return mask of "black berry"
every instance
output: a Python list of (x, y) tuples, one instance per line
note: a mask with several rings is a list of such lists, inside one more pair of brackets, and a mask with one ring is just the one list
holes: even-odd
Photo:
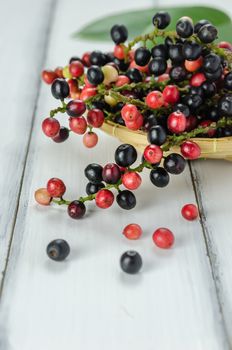
[(205, 72), (205, 77), (211, 82), (217, 81), (218, 79), (222, 77), (223, 70), (222, 66), (219, 66), (218, 70), (217, 70), (214, 72), (213, 73)]
[(123, 25), (115, 25), (111, 28), (111, 32), (110, 32), (112, 40), (117, 44), (123, 43), (127, 40), (128, 36), (128, 32), (127, 28)]
[(211, 53), (204, 57), (203, 64), (203, 68), (205, 72), (213, 73), (218, 70), (221, 65), (221, 58), (217, 55), (213, 53)]
[(54, 98), (63, 100), (64, 98), (68, 97), (70, 91), (69, 90), (69, 86), (65, 79), (57, 78), (59, 79), (55, 79), (51, 86), (51, 91)]
[(53, 140), (53, 141), (57, 143), (61, 143), (67, 140), (69, 136), (69, 129), (63, 126), (62, 126), (59, 131), (57, 135), (51, 139)]
[(194, 30), (192, 19), (188, 17), (181, 17), (177, 22), (176, 27), (176, 31), (178, 35), (182, 38), (187, 38), (191, 36), (193, 34)]
[(147, 65), (149, 61), (151, 56), (151, 53), (147, 48), (143, 47), (139, 47), (135, 52), (134, 59), (137, 65), (142, 66), (143, 66)]
[(199, 21), (195, 24), (194, 28), (194, 32), (197, 33), (198, 33), (202, 26), (204, 26), (206, 24), (210, 24), (210, 22), (208, 20), (204, 19), (203, 19)]
[(175, 105), (173, 109), (175, 110), (173, 111), (179, 111), (183, 113), (186, 117), (190, 116), (190, 110), (188, 106), (184, 104), (180, 103), (179, 103)]
[(173, 81), (178, 82), (184, 81), (187, 77), (188, 76), (188, 72), (186, 71), (184, 67), (180, 66), (176, 66), (176, 67), (174, 66), (170, 71), (170, 77)]
[(131, 82), (135, 82), (136, 83), (141, 82), (143, 78), (141, 72), (136, 68), (132, 68), (128, 69), (128, 70), (126, 74), (131, 81)]
[(197, 34), (200, 40), (204, 43), (210, 43), (214, 41), (217, 37), (217, 35), (218, 33), (216, 28), (211, 24), (204, 24), (200, 29)]
[(170, 16), (167, 12), (163, 11), (158, 11), (154, 16), (152, 21), (155, 26), (159, 29), (164, 29), (169, 25), (171, 21), (171, 17)]
[(94, 85), (97, 85), (103, 82), (104, 78), (104, 75), (100, 67), (96, 66), (90, 66), (92, 67), (88, 68), (87, 74), (87, 78), (90, 83)]
[(105, 54), (100, 51), (93, 51), (90, 55), (90, 59), (91, 65), (102, 66), (106, 64), (107, 63), (107, 59)]
[(183, 45), (178, 43), (176, 44), (170, 45), (168, 50), (169, 56), (173, 63), (180, 63), (184, 61), (183, 50)]
[(218, 107), (219, 114), (222, 118), (223, 116), (228, 117), (232, 117), (232, 95), (228, 94), (224, 96), (219, 100)]
[(156, 57), (152, 59), (149, 64), (149, 70), (150, 74), (153, 74), (157, 76), (161, 75), (166, 72), (167, 67), (167, 63), (165, 59), (162, 57)]
[(105, 187), (103, 183), (96, 184), (89, 182), (86, 187), (86, 191), (87, 195), (91, 195), (96, 193), (101, 189)]
[(142, 266), (142, 259), (139, 253), (135, 251), (128, 251), (123, 254), (122, 255), (120, 259), (120, 265), (123, 271), (129, 274), (134, 274), (138, 273)]
[(164, 59), (168, 59), (168, 51), (167, 46), (163, 44), (159, 44), (159, 45), (154, 46), (151, 50), (152, 57), (163, 57)]
[(180, 155), (176, 153), (172, 153), (165, 158), (164, 163), (164, 167), (166, 171), (172, 174), (177, 175), (183, 172), (185, 168), (186, 164), (186, 162), (184, 158)]
[(232, 90), (232, 72), (231, 72), (227, 74), (226, 74), (224, 78), (224, 87), (228, 90)]
[(203, 98), (199, 95), (194, 94), (190, 95), (186, 95), (184, 99), (184, 103), (192, 110), (194, 110), (202, 105), (203, 101)]
[(86, 178), (92, 183), (96, 184), (100, 184), (102, 181), (103, 180), (102, 175), (103, 167), (101, 165), (94, 163), (92, 163), (87, 166), (84, 171)]
[(197, 42), (186, 41), (183, 46), (183, 55), (186, 60), (194, 60), (198, 59), (201, 55), (202, 51), (202, 46), (196, 43)]
[(208, 98), (214, 96), (216, 93), (216, 87), (215, 83), (206, 81), (201, 85), (201, 87), (205, 96), (206, 97)]
[(116, 200), (119, 206), (124, 209), (127, 210), (133, 209), (136, 205), (136, 200), (135, 196), (131, 191), (127, 190), (124, 190), (119, 192), (116, 198)]
[(122, 144), (116, 149), (115, 154), (115, 161), (118, 165), (123, 167), (127, 167), (131, 165), (136, 161), (137, 157), (137, 152), (133, 145), (127, 144)]
[(170, 178), (170, 177), (168, 173), (164, 168), (160, 167), (157, 168), (152, 170), (151, 169), (150, 175), (150, 179), (152, 183), (156, 186), (161, 188), (167, 186), (169, 182)]
[(86, 210), (85, 204), (83, 202), (76, 200), (75, 200), (69, 204), (67, 210), (70, 217), (74, 219), (78, 219), (82, 218), (85, 214)]
[(148, 140), (149, 143), (154, 144), (160, 146), (165, 143), (165, 142), (167, 138), (167, 134), (165, 130), (162, 126), (158, 125), (151, 127), (149, 131), (148, 132), (147, 136)]
[(68, 256), (70, 252), (70, 248), (68, 243), (64, 240), (62, 239), (56, 239), (49, 243), (47, 247), (47, 254), (49, 258), (56, 261), (60, 261), (64, 260)]

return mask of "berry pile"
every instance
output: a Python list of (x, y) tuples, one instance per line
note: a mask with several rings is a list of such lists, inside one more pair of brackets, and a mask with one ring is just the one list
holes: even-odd
[[(35, 196), (36, 201), (43, 205), (54, 203), (67, 205), (69, 217), (80, 220), (86, 213), (85, 201), (94, 200), (97, 207), (104, 209), (109, 208), (115, 200), (120, 207), (129, 211), (136, 206), (136, 198), (133, 192), (141, 185), (142, 180), (140, 174), (145, 168), (149, 170), (151, 184), (160, 188), (168, 185), (171, 174), (177, 175), (185, 171), (186, 159), (193, 160), (201, 157), (201, 148), (191, 139), (195, 137), (217, 137), (232, 136), (232, 45), (226, 42), (214, 43), (218, 33), (214, 25), (205, 19), (194, 24), (190, 17), (181, 17), (176, 24), (176, 32), (165, 31), (171, 20), (170, 15), (162, 10), (153, 16), (154, 29), (151, 33), (137, 37), (128, 43), (128, 29), (123, 25), (114, 25), (110, 32), (114, 45), (112, 52), (105, 53), (97, 50), (85, 53), (82, 57), (72, 57), (66, 67), (57, 67), (54, 71), (44, 70), (42, 74), (43, 81), (51, 85), (52, 96), (62, 102), (60, 106), (50, 112), (50, 116), (43, 121), (42, 128), (45, 135), (58, 144), (68, 139), (70, 132), (82, 135), (84, 145), (89, 148), (96, 146), (99, 137), (94, 129), (101, 128), (104, 122), (110, 121), (132, 130), (146, 133), (148, 142), (139, 165), (132, 167), (138, 157), (136, 149), (131, 144), (122, 144), (116, 149), (114, 163), (103, 165), (93, 163), (88, 165), (84, 172), (88, 182), (86, 186), (87, 196), (69, 201), (63, 198), (66, 188), (62, 180), (53, 178), (48, 181), (47, 186), (36, 191)], [(61, 126), (56, 116), (59, 112), (67, 114), (69, 126)], [(189, 207), (182, 214), (191, 219), (194, 214)], [(172, 146), (179, 146), (179, 153), (171, 153)], [(116, 196), (111, 190), (116, 189)]]

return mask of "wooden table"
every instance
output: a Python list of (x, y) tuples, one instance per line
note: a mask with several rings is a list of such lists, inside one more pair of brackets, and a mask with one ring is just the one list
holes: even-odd
[[(74, 135), (64, 144), (51, 143), (41, 132), (41, 122), (56, 104), (50, 93), (49, 87), (41, 84), (39, 75), (42, 68), (64, 65), (71, 56), (95, 48), (108, 50), (109, 44), (74, 41), (69, 35), (88, 21), (114, 11), (141, 7), (132, 0), (91, 2), (74, 0), (2, 1), (0, 15), (1, 118), (0, 141), (0, 262), (1, 278), (0, 329), (0, 350), (117, 350), (170, 350), (223, 350), (232, 349), (232, 187), (232, 164), (224, 161), (197, 161), (189, 165), (182, 176), (172, 176), (170, 187), (160, 190), (153, 187), (145, 173), (142, 187), (137, 192), (138, 205), (134, 211), (128, 213), (115, 206), (106, 211), (102, 211), (89, 204), (86, 219), (75, 222), (68, 217), (64, 209), (55, 207), (46, 208), (35, 205), (33, 195), (36, 188), (44, 186), (49, 178), (55, 176), (63, 179), (67, 185), (67, 196), (73, 198), (83, 194), (86, 183), (83, 174), (84, 167), (93, 161), (103, 164), (112, 160), (118, 141), (101, 133), (99, 145), (91, 151), (84, 148), (80, 137)], [(144, 267), (140, 274), (133, 276), (123, 274), (119, 267), (119, 257), (126, 249), (135, 249), (143, 255)], [(56, 263), (48, 259), (45, 252), (48, 242), (56, 238), (64, 238), (70, 243), (71, 251), (69, 259), (62, 263)], [(155, 248), (151, 240), (151, 235), (156, 228), (162, 226), (172, 229), (176, 237), (176, 243), (173, 249), (164, 251)], [(203, 218), (193, 223), (185, 222), (180, 215), (181, 206), (189, 202), (198, 203)], [(124, 226), (133, 221), (139, 223), (144, 229), (144, 236), (140, 241), (133, 242), (126, 240), (121, 233)], [(222, 6), (231, 11), (230, 0), (223, 2)], [(148, 0), (143, 2), (143, 6), (151, 4)], [(162, 4), (173, 2), (165, 0)]]

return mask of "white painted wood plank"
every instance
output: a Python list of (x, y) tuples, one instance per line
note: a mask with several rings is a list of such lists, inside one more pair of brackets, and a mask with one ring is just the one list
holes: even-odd
[[(53, 103), (47, 87), (42, 87), (23, 186), (10, 259), (4, 285), (0, 314), (0, 350), (43, 350), (53, 349), (60, 350), (64, 348), (90, 350), (142, 349), (214, 350), (229, 349), (218, 304), (201, 228), (199, 222), (188, 223), (180, 218), (180, 210), (183, 204), (195, 201), (188, 168), (183, 176), (173, 177), (171, 185), (163, 190), (154, 189), (146, 176), (142, 188), (137, 192), (138, 206), (133, 212), (125, 212), (115, 206), (106, 211), (97, 210), (92, 204), (88, 206), (89, 213), (85, 219), (75, 222), (68, 218), (63, 208), (41, 208), (34, 205), (33, 194), (35, 189), (45, 184), (48, 178), (55, 176), (63, 178), (68, 185), (67, 196), (78, 196), (83, 193), (85, 186), (83, 172), (84, 166), (93, 161), (104, 163), (111, 160), (118, 142), (102, 134), (98, 147), (91, 151), (84, 149), (79, 138), (74, 136), (63, 145), (51, 144), (42, 134), (40, 130), (41, 120)], [(70, 41), (68, 35), (81, 24), (97, 15), (103, 15), (102, 8), (92, 8), (86, 3), (81, 4), (83, 13), (78, 12), (78, 3), (74, 0), (60, 2), (57, 11), (48, 55), (47, 64), (53, 66), (64, 63), (71, 54), (80, 52), (93, 47), (89, 44)], [(136, 276), (128, 276), (120, 272), (118, 261), (122, 252), (132, 248), (137, 250), (143, 255), (144, 265), (142, 273)], [(67, 239), (71, 245), (72, 253), (66, 262), (58, 264), (48, 260), (45, 253), (46, 246), (49, 241), (59, 237)], [(161, 251), (152, 246), (151, 237), (153, 230), (160, 226), (170, 227), (176, 235), (176, 246), (170, 251)], [(130, 242), (125, 240), (121, 233), (123, 226), (134, 221), (140, 223), (144, 230), (144, 237), (139, 242)], [(135, 6), (132, 1), (105, 4), (104, 11)], [(96, 45), (101, 49), (108, 46)], [(84, 13), (88, 13), (88, 18), (84, 18)]]
[(51, 1), (44, 0), (36, 2), (31, 7), (31, 1), (27, 0), (20, 1), (2, 1), (0, 11), (0, 44), (1, 52), (0, 56), (1, 78), (1, 86), (0, 101), (1, 109), (0, 148), (0, 162), (1, 166), (0, 183), (0, 282), (1, 285), (2, 274), (5, 267), (9, 243), (14, 222), (15, 213), (18, 203), (18, 195), (20, 190), (21, 182), (28, 142), (30, 135), (39, 81), (39, 72), (41, 68), (44, 54), (44, 49), (49, 22)]

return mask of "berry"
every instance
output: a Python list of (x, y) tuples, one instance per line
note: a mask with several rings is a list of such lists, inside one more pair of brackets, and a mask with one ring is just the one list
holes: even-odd
[(232, 51), (232, 44), (228, 42), (224, 41), (220, 42), (218, 45), (218, 47), (221, 48), (228, 50), (228, 51)]
[(88, 124), (94, 127), (99, 128), (101, 127), (104, 121), (104, 113), (99, 109), (93, 109), (88, 111), (87, 118)]
[(123, 167), (127, 167), (133, 164), (137, 159), (137, 152), (133, 145), (127, 144), (122, 144), (116, 149), (115, 154), (115, 161), (118, 165)]
[(127, 189), (131, 190), (135, 190), (140, 186), (142, 181), (141, 177), (138, 173), (134, 172), (126, 172), (122, 177), (122, 183)]
[(217, 37), (217, 35), (218, 33), (216, 28), (211, 24), (204, 24), (200, 29), (197, 34), (199, 39), (204, 43), (210, 43), (214, 41)]
[(80, 95), (80, 99), (84, 101), (89, 98), (96, 95), (97, 93), (97, 92), (96, 88), (83, 88), (83, 89)]
[(85, 111), (86, 110), (86, 106), (84, 102), (81, 100), (73, 100), (69, 102), (66, 107), (67, 114), (72, 117), (78, 117), (82, 115)]
[(203, 62), (203, 68), (205, 72), (212, 73), (216, 72), (220, 67), (221, 65), (221, 58), (217, 55), (213, 53), (211, 53), (204, 57)]
[(82, 61), (85, 67), (89, 67), (91, 65), (90, 58), (90, 54), (92, 53), (88, 52), (85, 52), (82, 57), (81, 61)]
[(172, 132), (178, 134), (183, 132), (184, 130), (185, 132), (186, 124), (186, 117), (182, 112), (178, 111), (176, 111), (169, 115), (167, 122), (168, 129)]
[(166, 171), (172, 174), (177, 175), (183, 172), (185, 168), (186, 164), (186, 162), (184, 158), (180, 155), (176, 153), (172, 153), (165, 158), (164, 163), (164, 167)]
[(161, 57), (165, 59), (166, 61), (168, 58), (168, 51), (167, 46), (163, 44), (160, 44), (155, 46), (151, 49), (151, 53), (152, 57)]
[(65, 127), (62, 126), (59, 131), (57, 135), (56, 133), (56, 136), (52, 138), (53, 141), (57, 143), (61, 143), (67, 140), (69, 136), (69, 129)]
[(58, 120), (54, 118), (50, 117), (48, 118), (46, 118), (42, 123), (42, 129), (44, 133), (47, 137), (55, 137), (58, 133), (60, 129), (60, 124)]
[(201, 96), (196, 94), (192, 94), (194, 95), (186, 95), (184, 99), (185, 104), (191, 109), (189, 110), (195, 111), (195, 109), (201, 106), (203, 102), (203, 100)]
[(70, 64), (75, 61), (77, 61), (81, 63), (82, 63), (82, 62), (81, 58), (77, 56), (74, 56), (70, 58), (69, 63)]
[(41, 188), (37, 190), (36, 189), (34, 196), (37, 203), (41, 205), (46, 205), (44, 206), (50, 205), (51, 199), (52, 199), (46, 188)]
[(159, 76), (165, 73), (167, 69), (167, 64), (166, 60), (162, 57), (154, 57), (150, 62), (148, 67), (149, 71), (150, 74), (154, 74), (155, 76)]
[(224, 78), (224, 86), (226, 89), (231, 91), (232, 89), (232, 72), (230, 72), (226, 74)]
[(58, 78), (63, 78), (63, 67), (57, 67), (55, 70), (55, 72)]
[(199, 158), (201, 154), (201, 150), (197, 143), (190, 141), (184, 141), (186, 142), (182, 143), (181, 147), (180, 147), (182, 155), (186, 158), (189, 159), (193, 160)]
[(141, 73), (138, 69), (134, 68), (130, 68), (126, 73), (127, 77), (129, 78), (131, 82), (137, 83), (142, 81), (143, 78)]
[(102, 175), (103, 167), (100, 165), (95, 163), (91, 163), (85, 168), (84, 173), (86, 177), (91, 183), (96, 184), (101, 184), (101, 183), (103, 180)]
[(145, 116), (143, 127), (145, 131), (151, 130), (150, 129), (150, 128), (157, 125), (158, 123), (156, 116), (153, 114), (149, 114), (151, 115)]
[(76, 79), (71, 79), (67, 81), (69, 82), (68, 83), (70, 92), (70, 97), (73, 99), (78, 99), (80, 96), (80, 91), (78, 85), (78, 83)]
[(183, 50), (183, 45), (178, 43), (177, 44), (173, 44), (169, 46), (169, 48), (168, 52), (169, 56), (173, 63), (182, 63), (184, 61)]
[(153, 108), (151, 109), (156, 109), (162, 107), (164, 103), (164, 101), (162, 93), (159, 91), (151, 91), (146, 97), (145, 101), (148, 107)]
[(98, 135), (96, 133), (92, 132), (88, 132), (84, 134), (83, 139), (83, 143), (87, 148), (91, 148), (95, 147), (98, 142)]
[(54, 80), (51, 86), (51, 91), (54, 98), (63, 100), (64, 98), (68, 97), (70, 92), (68, 83), (63, 79), (59, 78)]
[(55, 74), (57, 73), (51, 70), (43, 70), (41, 75), (44, 82), (48, 84), (52, 84), (55, 79), (58, 78), (57, 74)]
[(131, 121), (136, 121), (137, 117), (138, 119), (139, 112), (136, 106), (132, 104), (127, 104), (122, 108), (121, 113), (122, 117), (126, 122)]
[(124, 190), (119, 192), (116, 198), (116, 200), (119, 206), (123, 209), (128, 210), (133, 209), (136, 205), (136, 199), (134, 195), (131, 191), (127, 190)]
[(194, 72), (198, 70), (202, 66), (203, 62), (203, 58), (201, 56), (197, 59), (192, 61), (189, 60), (185, 60), (185, 66), (186, 70), (190, 72)]
[(83, 202), (76, 200), (75, 200), (69, 204), (67, 209), (68, 213), (69, 216), (74, 219), (78, 219), (82, 218), (85, 214), (86, 210), (85, 204)]
[(96, 66), (90, 66), (92, 67), (88, 68), (87, 74), (87, 78), (90, 83), (94, 85), (97, 85), (103, 82), (104, 80), (104, 75), (101, 68), (95, 65)]
[(61, 239), (57, 239), (50, 242), (47, 247), (47, 254), (49, 258), (55, 261), (62, 261), (65, 259), (66, 259), (70, 252), (70, 248), (68, 243), (65, 240)]
[(197, 206), (193, 204), (187, 204), (182, 208), (181, 213), (182, 215), (186, 220), (191, 221), (195, 220), (198, 216), (199, 215)]
[(158, 187), (162, 188), (167, 186), (169, 182), (170, 178), (169, 174), (167, 172), (164, 168), (160, 167), (156, 167), (158, 168), (151, 170), (150, 175), (150, 179), (153, 184)]
[(119, 59), (123, 59), (125, 58), (124, 45), (119, 45), (121, 44), (117, 45), (114, 48), (114, 57), (118, 58)]
[(132, 240), (136, 240), (140, 238), (142, 234), (142, 228), (137, 224), (128, 224), (123, 230), (123, 234), (127, 239)]
[(190, 115), (192, 116), (189, 116), (186, 120), (186, 131), (188, 131), (188, 132), (196, 128), (197, 124), (198, 124), (198, 120), (197, 120), (196, 116)]
[(157, 126), (152, 126), (149, 130), (147, 134), (148, 141), (151, 145), (152, 144), (160, 146), (165, 143), (165, 142), (167, 138), (167, 134), (164, 128), (160, 125), (155, 125)]
[(201, 86), (206, 80), (206, 78), (204, 74), (202, 73), (197, 73), (193, 75), (190, 81), (190, 85), (193, 86)]
[(84, 67), (82, 63), (79, 61), (72, 61), (69, 66), (69, 70), (72, 76), (73, 77), (77, 78), (83, 75), (84, 71)]
[(135, 52), (135, 54), (134, 59), (137, 65), (142, 66), (146, 66), (148, 64), (151, 57), (151, 53), (148, 49), (144, 47), (139, 47)]
[(103, 83), (106, 85), (110, 85), (112, 83), (117, 81), (118, 79), (118, 71), (116, 67), (109, 64), (108, 64), (104, 66), (103, 65), (102, 70), (104, 77)]
[(180, 98), (180, 94), (178, 89), (177, 86), (173, 85), (168, 85), (164, 88), (163, 92), (163, 96), (164, 102), (171, 104), (174, 104), (178, 102)]
[(216, 89), (217, 91), (215, 83), (206, 81), (201, 85), (201, 87), (206, 98), (207, 97), (211, 97), (215, 95), (216, 93)]
[(186, 38), (190, 37), (193, 33), (194, 31), (193, 22), (191, 18), (189, 17), (181, 17), (177, 22), (176, 27), (176, 31), (178, 35), (182, 38)]
[(128, 69), (129, 65), (129, 62), (127, 62), (124, 60), (119, 60), (118, 58), (114, 57), (113, 62), (116, 64), (120, 71), (124, 72)]
[(84, 134), (86, 131), (87, 127), (87, 123), (85, 118), (83, 117), (74, 117), (69, 119), (69, 126), (72, 131), (80, 135)]
[(112, 205), (114, 201), (114, 197), (113, 193), (109, 190), (105, 189), (101, 189), (101, 190), (97, 192), (95, 199), (96, 205), (100, 208), (104, 209), (108, 208)]
[(117, 184), (121, 177), (121, 173), (120, 169), (117, 165), (113, 163), (109, 163), (108, 165), (107, 163), (103, 169), (102, 173), (103, 181), (104, 181), (108, 184)]
[(170, 73), (170, 78), (175, 82), (181, 82), (185, 80), (186, 78), (187, 80), (187, 74), (188, 74), (184, 67), (180, 66), (175, 66), (177, 67), (173, 66), (175, 67), (171, 68)]
[(218, 105), (218, 107), (219, 115), (223, 117), (223, 116), (228, 117), (232, 117), (232, 95), (228, 94), (220, 98)]
[(117, 44), (123, 43), (127, 40), (128, 36), (128, 32), (127, 28), (123, 25), (115, 25), (111, 28), (111, 32), (110, 32), (112, 40)]
[(210, 22), (208, 20), (204, 19), (203, 19), (199, 21), (195, 24), (194, 29), (194, 33), (198, 33), (202, 26), (204, 26), (206, 24), (210, 24)]
[(101, 189), (105, 187), (103, 183), (97, 184), (96, 184), (89, 182), (86, 187), (86, 191), (87, 195), (91, 195), (96, 193)]
[(153, 241), (159, 248), (166, 249), (170, 248), (174, 243), (174, 236), (172, 232), (169, 229), (165, 228), (158, 228), (153, 234), (152, 239), (153, 237)]
[(219, 116), (218, 112), (218, 108), (216, 107), (211, 107), (213, 108), (209, 108), (207, 111), (207, 115), (208, 119), (210, 119), (212, 121), (218, 121), (220, 116)]
[(66, 187), (64, 183), (61, 179), (57, 178), (52, 178), (48, 181), (47, 186), (47, 191), (51, 197), (62, 197), (66, 190)]
[(118, 87), (123, 86), (130, 83), (130, 79), (125, 75), (119, 75), (115, 85)]
[(164, 29), (169, 25), (171, 21), (171, 17), (170, 17), (169, 13), (168, 13), (164, 11), (159, 11), (153, 16), (152, 23), (159, 29)]
[(212, 73), (206, 72), (205, 73), (206, 78), (211, 82), (217, 81), (218, 79), (222, 77), (223, 71), (223, 69), (221, 65), (216, 71)]
[(63, 77), (64, 79), (62, 80), (67, 79), (72, 79), (72, 76), (69, 70), (69, 65), (68, 65), (64, 67), (62, 71)]
[(139, 130), (142, 126), (144, 122), (143, 116), (139, 112), (137, 119), (134, 121), (125, 121), (125, 123), (128, 129), (135, 130)]
[(145, 149), (143, 154), (144, 158), (148, 163), (153, 164), (159, 163), (161, 160), (163, 155), (163, 151), (162, 150), (159, 146), (155, 145), (151, 144), (153, 145), (148, 145)]
[(90, 55), (90, 59), (91, 65), (96, 66), (102, 66), (106, 64), (107, 62), (107, 60), (105, 54), (104, 54), (100, 51), (93, 51)]
[(202, 46), (196, 43), (197, 42), (186, 41), (183, 46), (183, 55), (186, 60), (194, 61), (195, 60), (199, 59), (202, 53)]
[(178, 103), (178, 104), (174, 106), (173, 110), (175, 111), (179, 111), (183, 113), (186, 117), (189, 117), (190, 115), (190, 110), (188, 106), (181, 103)]

